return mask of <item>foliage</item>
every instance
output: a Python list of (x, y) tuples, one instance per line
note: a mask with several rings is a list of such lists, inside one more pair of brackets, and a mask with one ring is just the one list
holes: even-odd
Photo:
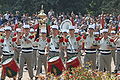
[(16, 11), (20, 11), (22, 13), (34, 13), (39, 11), (42, 4), (44, 5), (44, 8), (47, 13), (50, 9), (54, 9), (54, 10), (56, 13), (61, 12), (72, 12), (72, 11), (76, 13), (80, 13), (79, 12), (83, 14), (84, 14), (88, 13), (94, 15), (92, 14), (96, 15), (100, 14), (103, 11), (109, 13), (111, 13), (111, 10), (114, 14), (115, 13), (119, 14), (120, 12), (120, 0), (0, 0), (0, 13), (7, 11), (15, 12)]
[(62, 75), (61, 76), (57, 76), (57, 77), (52, 74), (48, 73), (48, 80), (119, 80), (120, 78), (120, 77), (115, 74), (111, 74), (107, 72), (100, 72), (96, 70), (94, 70), (94, 71), (90, 69), (86, 69), (81, 67), (76, 67), (78, 68), (72, 68), (71, 71), (69, 70), (64, 71)]

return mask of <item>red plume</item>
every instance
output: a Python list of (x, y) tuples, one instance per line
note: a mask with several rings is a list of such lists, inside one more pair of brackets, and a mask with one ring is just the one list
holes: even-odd
[(110, 42), (114, 42), (114, 40), (112, 39), (110, 39)]
[(81, 37), (84, 39), (86, 39), (86, 36), (84, 35)]
[(65, 42), (69, 42), (68, 39), (65, 38), (64, 40)]
[(33, 35), (28, 37), (31, 39), (35, 38), (34, 37)]
[(18, 34), (15, 32), (14, 35), (15, 36)]
[(78, 41), (82, 38), (80, 37), (78, 37), (77, 36), (76, 41)]
[(99, 37), (99, 40), (103, 39)]
[(34, 38), (34, 35), (31, 37)]
[(39, 42), (39, 38), (38, 38), (34, 41)]
[(15, 42), (17, 38), (12, 38), (12, 42)]
[(20, 36), (20, 39), (22, 39), (22, 36)]
[(63, 37), (59, 39), (60, 44), (62, 42), (63, 42)]
[(49, 44), (51, 40), (49, 39), (51, 38), (47, 38), (47, 41)]
[(4, 41), (4, 39), (0, 39), (0, 42), (3, 43)]
[(95, 38), (96, 41), (100, 40), (98, 39), (100, 38)]

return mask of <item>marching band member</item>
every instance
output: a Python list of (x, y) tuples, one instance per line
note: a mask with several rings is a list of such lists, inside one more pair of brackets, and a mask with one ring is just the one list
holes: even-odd
[(67, 42), (67, 55), (68, 59), (74, 56), (78, 56), (79, 51), (80, 53), (80, 47), (81, 49), (79, 41), (81, 38), (79, 37), (75, 37), (74, 30), (75, 32), (74, 27), (75, 26), (69, 26), (69, 35), (67, 39), (69, 40), (64, 42)]
[[(100, 56), (99, 49), (96, 49), (96, 68), (98, 69), (99, 64), (100, 60)], [(100, 38), (101, 40), (100, 36), (100, 33), (98, 32), (94, 32), (95, 39), (98, 44), (100, 44)]]
[(60, 50), (59, 52), (60, 49), (59, 49), (61, 45), (60, 46), (59, 39), (62, 37), (58, 35), (58, 25), (52, 25), (52, 35), (48, 38), (50, 38), (50, 52), (49, 57), (57, 56), (61, 56), (60, 52), (59, 54)]
[[(6, 26), (4, 30), (5, 30), (5, 37), (2, 39), (0, 41), (1, 42), (1, 46), (0, 47), (3, 46), (3, 49), (2, 49), (3, 53), (2, 53), (2, 61), (4, 61), (7, 60), (8, 58), (11, 58), (11, 57), (14, 58), (14, 51), (16, 49), (16, 46), (14, 42), (15, 42), (15, 39), (13, 39), (11, 35), (12, 28), (10, 26)], [(2, 69), (1, 80), (5, 80), (5, 77), (6, 77), (6, 73), (4, 73), (4, 71)], [(14, 78), (14, 80), (17, 80)], [(14, 41), (13, 40), (14, 40)]]
[(109, 38), (108, 35), (108, 29), (104, 29), (102, 30), (103, 34), (103, 37), (100, 42), (100, 54), (101, 52), (100, 59), (100, 64), (99, 69), (100, 71), (104, 71), (104, 67), (106, 70), (107, 72), (108, 70), (111, 74), (111, 63), (112, 57), (111, 50), (112, 50), (116, 49), (114, 44), (114, 40)]
[[(116, 49), (112, 50), (111, 51), (111, 52), (114, 64), (116, 67), (116, 57), (115, 59), (116, 55)], [(116, 38), (116, 32), (115, 31), (111, 31), (110, 36), (111, 39), (115, 40)], [(115, 42), (114, 43), (115, 45)]]
[[(0, 31), (0, 39), (2, 39), (4, 35), (3, 36), (4, 32), (4, 29), (1, 28)], [(2, 46), (0, 49), (0, 62), (1, 62), (2, 50)]]
[[(67, 46), (65, 41), (62, 41), (61, 54), (60, 52), (61, 55), (61, 57), (64, 61), (65, 59), (64, 60), (66, 50), (65, 47)], [(62, 35), (63, 39), (67, 39), (68, 35), (68, 30), (62, 30)]]
[[(35, 40), (33, 43), (33, 67), (36, 71), (37, 61), (37, 52), (38, 44)], [(33, 28), (30, 29), (31, 37), (33, 40), (35, 36), (35, 32)]]
[(115, 56), (115, 60), (116, 62), (115, 67), (115, 71), (113, 72), (117, 73), (118, 71), (119, 69), (120, 71), (120, 38), (118, 34), (115, 40), (115, 42), (117, 49), (117, 54)]
[(86, 68), (87, 63), (86, 65), (87, 62), (91, 62), (91, 66), (89, 66), (93, 69), (97, 68), (96, 67), (96, 49), (100, 48), (99, 47), (99, 44), (97, 43), (93, 34), (95, 27), (93, 25), (89, 25), (88, 28), (88, 37), (87, 35), (85, 39), (84, 37), (84, 42), (85, 52), (86, 54), (84, 58), (84, 64)]
[(48, 50), (49, 42), (46, 37), (46, 29), (41, 29), (41, 37), (37, 39), (36, 40), (37, 44), (38, 42), (38, 51), (39, 55), (38, 58), (38, 65), (36, 75), (37, 77), (40, 73), (40, 71), (42, 67), (42, 63), (44, 65), (45, 71), (45, 75), (47, 72), (47, 60)]
[[(115, 31), (111, 31), (110, 38), (114, 40), (115, 39), (116, 35)], [(114, 63), (115, 65), (116, 63), (115, 64), (116, 60), (115, 62), (115, 56), (116, 52), (115, 51), (117, 50), (112, 50), (111, 52)], [(115, 43), (114, 42), (114, 44), (115, 44)]]
[(30, 27), (29, 25), (24, 25), (23, 27), (23, 31), (24, 33), (20, 42), (21, 44), (21, 50), (22, 48), (21, 52), (22, 51), (20, 55), (20, 62), (19, 63), (20, 67), (20, 71), (18, 76), (18, 80), (22, 80), (21, 79), (23, 75), (23, 68), (26, 61), (27, 64), (28, 72), (31, 79), (33, 79), (34, 75), (33, 77), (33, 71), (32, 66), (33, 62), (32, 64), (33, 60), (32, 62), (33, 54), (33, 43), (32, 45), (33, 40), (31, 38), (30, 33), (29, 35)]
[[(21, 44), (16, 42), (17, 48), (15, 51), (15, 58), (17, 61), (18, 63), (19, 61), (19, 57), (21, 49)], [(17, 33), (15, 37), (20, 37), (19, 39), (21, 39), (21, 29), (19, 28), (17, 28), (16, 31)]]

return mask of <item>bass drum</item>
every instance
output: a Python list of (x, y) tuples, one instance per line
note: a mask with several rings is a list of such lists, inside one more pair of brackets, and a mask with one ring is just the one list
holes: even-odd
[(70, 25), (71, 26), (72, 26), (72, 22), (68, 19), (64, 20), (60, 25), (60, 29), (61, 31), (64, 30), (68, 30)]
[(15, 77), (17, 75), (17, 71), (18, 73), (20, 69), (19, 68), (17, 64), (13, 58), (8, 58), (10, 59), (5, 60), (2, 64), (3, 73), (7, 75), (6, 76), (10, 77), (11, 78)]
[(54, 57), (53, 57), (48, 60), (48, 72), (50, 72), (57, 76), (61, 75), (63, 70), (65, 70), (64, 64), (63, 63), (60, 57), (58, 56)]
[(66, 64), (67, 69), (71, 68), (80, 67), (81, 65), (79, 60), (78, 57), (73, 57), (69, 59)]

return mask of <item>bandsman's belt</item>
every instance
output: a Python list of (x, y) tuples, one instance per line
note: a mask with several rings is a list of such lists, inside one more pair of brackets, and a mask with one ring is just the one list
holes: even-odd
[(67, 52), (67, 54), (79, 54), (77, 53), (71, 53)]
[[(73, 51), (71, 49), (67, 49), (69, 51)], [(75, 51), (77, 50), (75, 49), (74, 49)]]
[(45, 55), (42, 53), (45, 53), (45, 50), (39, 50), (39, 54), (41, 55)]
[(112, 53), (100, 53), (103, 55), (110, 55)]
[(10, 52), (4, 51), (2, 52), (4, 53), (8, 53)]
[(33, 49), (32, 47), (27, 47), (29, 48), (22, 48), (22, 53), (32, 53)]
[[(56, 47), (55, 47), (55, 49), (60, 49)], [(51, 50), (51, 47), (50, 48)]]
[(45, 50), (39, 50), (39, 54), (45, 53)]
[(35, 47), (39, 47), (37, 46), (32, 46)]
[(32, 53), (32, 51), (22, 51), (22, 53)]
[(101, 50), (99, 51), (104, 51), (109, 52), (111, 50)]
[(84, 50), (91, 51), (96, 51), (96, 49), (86, 49)]
[(3, 54), (3, 56), (14, 56), (14, 54)]
[(70, 54), (77, 54), (77, 53), (76, 49), (72, 50), (71, 49), (67, 49), (67, 53)]
[(21, 45), (17, 45), (17, 49), (21, 49)]
[(3, 56), (13, 56), (15, 54), (10, 54), (11, 50), (10, 52), (6, 51), (3, 51)]
[(85, 49), (85, 53), (88, 54), (96, 54), (96, 49)]
[(60, 53), (57, 51), (49, 51), (52, 53)]
[(100, 50), (101, 55), (103, 52), (103, 54), (107, 54), (111, 53), (111, 50)]
[(28, 48), (21, 48), (24, 50), (30, 50), (34, 48), (30, 47)]
[(84, 52), (87, 54), (96, 54), (96, 52)]
[(22, 45), (18, 45), (16, 46), (20, 46)]
[(117, 51), (120, 51), (120, 47), (117, 47)]
[(116, 50), (119, 51), (120, 53), (120, 50)]
[(54, 47), (56, 48), (54, 49), (60, 49), (58, 48)]
[(67, 49), (67, 51), (76, 51), (76, 49), (72, 50), (71, 49)]
[(38, 50), (41, 52), (45, 52), (45, 50)]
[(32, 49), (35, 50), (39, 50), (37, 49)]
[(17, 47), (17, 49), (21, 49), (21, 47)]
[(40, 55), (44, 55), (45, 54), (39, 53)]

